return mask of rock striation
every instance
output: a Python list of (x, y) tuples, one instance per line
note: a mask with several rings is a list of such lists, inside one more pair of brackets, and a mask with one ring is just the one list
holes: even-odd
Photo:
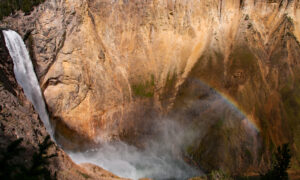
[(1, 101), (0, 110), (0, 161), (1, 163), (0, 178), (7, 179), (58, 179), (79, 179), (83, 180), (88, 178), (91, 179), (98, 179), (113, 180), (122, 179), (103, 169), (92, 164), (76, 165), (64, 151), (49, 139), (50, 137), (38, 115), (34, 110), (33, 106), (26, 98), (21, 87), (18, 85), (13, 72), (13, 62), (6, 48), (2, 32), (0, 35), (0, 77), (0, 97)]
[[(56, 127), (56, 139), (66, 148), (72, 149), (115, 139), (122, 139), (132, 143), (151, 133), (151, 123), (153, 119), (165, 116), (199, 126), (199, 136), (189, 153), (204, 169), (208, 170), (221, 168), (237, 174), (261, 170), (270, 166), (269, 158), (275, 147), (283, 143), (289, 142), (294, 150), (293, 167), (300, 164), (300, 129), (298, 108), (300, 107), (299, 91), (300, 87), (299, 61), (300, 53), (300, 4), (298, 0), (209, 0), (205, 1), (169, 0), (115, 0), (48, 0), (39, 6), (29, 15), (24, 15), (20, 12), (13, 16), (5, 18), (1, 23), (1, 27), (11, 28), (21, 33), (27, 41), (40, 81), (52, 120)], [(190, 111), (195, 109), (200, 111), (202, 107), (198, 103), (203, 101), (210, 90), (198, 90), (204, 87), (203, 83), (226, 97), (259, 129), (254, 135), (244, 128), (243, 121), (225, 114), (224, 124), (216, 120), (211, 120), (211, 113), (206, 113), (206, 119)], [(195, 83), (196, 79), (202, 83)]]

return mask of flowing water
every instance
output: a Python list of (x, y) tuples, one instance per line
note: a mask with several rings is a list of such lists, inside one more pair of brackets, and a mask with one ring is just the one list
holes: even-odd
[[(149, 177), (156, 180), (165, 179), (173, 179), (182, 180), (191, 177), (201, 175), (201, 171), (189, 165), (182, 157), (182, 153), (191, 143), (208, 129), (207, 125), (220, 124), (220, 117), (222, 120), (221, 124), (226, 123), (227, 127), (238, 126), (242, 123), (245, 127), (244, 132), (249, 135), (249, 139), (235, 138), (239, 142), (243, 141), (250, 146), (257, 135), (256, 129), (243, 113), (242, 113), (229, 101), (197, 81), (193, 81), (194, 87), (199, 87), (194, 91), (206, 94), (206, 98), (190, 101), (188, 112), (183, 112), (175, 113), (175, 117), (179, 118), (183, 115), (183, 119), (187, 119), (192, 122), (185, 124), (198, 124), (198, 131), (191, 131), (193, 128), (186, 125), (175, 123), (177, 121), (171, 120), (157, 120), (154, 127), (157, 131), (156, 137), (143, 142), (144, 148), (140, 149), (122, 142), (99, 142), (101, 147), (83, 152), (68, 152), (72, 159), (78, 163), (88, 162), (96, 164), (122, 177), (137, 179), (145, 177)], [(6, 45), (13, 60), (15, 77), (20, 86), (22, 87), (27, 98), (31, 101), (52, 138), (54, 140), (52, 127), (50, 123), (43, 96), (29, 55), (22, 38), (19, 34), (11, 30), (4, 30), (3, 32), (5, 39)], [(204, 127), (201, 131), (199, 127)], [(224, 119), (226, 116), (228, 120)]]
[(53, 140), (53, 131), (50, 124), (49, 119), (44, 100), (39, 84), (38, 80), (34, 71), (33, 65), (23, 40), (19, 34), (14, 31), (10, 30), (3, 30), (3, 34), (5, 38), (6, 45), (10, 55), (12, 58), (14, 65), (14, 71), (15, 77), (19, 85), (22, 87), (26, 97), (31, 101), (35, 109), (38, 113), (40, 118), (44, 124), (48, 132), (51, 136)]
[[(182, 128), (172, 124), (168, 124), (165, 126), (159, 125), (166, 128), (161, 129), (162, 134), (159, 141), (152, 141), (147, 142), (147, 147), (143, 150), (141, 150), (122, 142), (107, 143), (103, 143), (101, 148), (91, 150), (84, 152), (69, 152), (69, 154), (74, 161), (78, 163), (85, 162), (90, 162), (98, 165), (120, 176), (135, 179), (146, 177), (151, 177), (154, 179), (185, 179), (202, 173), (188, 165), (180, 156), (178, 153), (174, 153), (174, 149), (178, 150), (181, 145), (185, 140), (180, 136), (178, 132), (183, 132)], [(23, 40), (19, 34), (11, 30), (4, 30), (3, 32), (5, 39), (6, 45), (13, 60), (15, 77), (18, 83), (23, 89), (26, 96), (32, 103), (35, 109), (38, 113), (52, 139), (55, 140), (49, 119), (44, 100), (31, 60)]]

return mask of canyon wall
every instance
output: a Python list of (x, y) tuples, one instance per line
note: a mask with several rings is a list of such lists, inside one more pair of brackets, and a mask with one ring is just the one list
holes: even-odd
[(83, 180), (88, 178), (91, 179), (120, 180), (122, 179), (107, 171), (101, 168), (91, 164), (82, 164), (78, 165), (74, 163), (66, 153), (52, 141), (37, 113), (34, 110), (33, 106), (26, 98), (22, 89), (18, 84), (14, 76), (13, 67), (13, 61), (9, 55), (5, 45), (4, 38), (1, 31), (0, 36), (0, 97), (1, 101), (0, 110), (0, 161), (1, 163), (0, 178), (5, 179), (64, 179), (68, 180), (75, 179)]
[[(84, 145), (119, 139), (134, 143), (148, 135), (154, 133), (151, 127), (153, 120), (166, 117), (199, 127), (194, 145), (187, 150), (187, 155), (201, 165), (203, 169), (208, 170), (221, 168), (237, 174), (246, 172), (263, 170), (269, 166), (269, 156), (276, 146), (289, 142), (293, 151), (293, 167), (297, 168), (300, 160), (300, 130), (298, 109), (300, 105), (299, 93), (300, 21), (300, 4), (298, 0), (210, 0), (206, 1), (188, 0), (74, 0), (49, 0), (39, 6), (29, 15), (25, 16), (20, 12), (13, 16), (5, 18), (1, 23), (1, 27), (12, 28), (23, 35), (29, 47), (52, 120), (56, 127), (56, 139), (66, 148), (75, 149)], [(210, 88), (224, 97), (243, 113), (243, 118), (227, 115), (225, 108), (223, 115), (212, 117), (218, 110), (208, 105), (209, 111), (203, 116), (197, 112), (202, 110), (202, 105), (207, 95), (211, 96)], [(249, 130), (243, 119), (255, 125), (255, 131)]]

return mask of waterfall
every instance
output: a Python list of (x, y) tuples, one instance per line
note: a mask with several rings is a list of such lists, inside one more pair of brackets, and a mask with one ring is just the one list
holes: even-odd
[(39, 83), (33, 68), (32, 62), (29, 55), (23, 40), (19, 34), (14, 31), (10, 30), (4, 30), (3, 32), (5, 39), (6, 45), (9, 51), (9, 53), (12, 58), (14, 65), (14, 71), (15, 77), (19, 85), (23, 88), (25, 95), (32, 103), (36, 111), (38, 112), (39, 116), (51, 137), (54, 141), (53, 132), (49, 121), (49, 117), (46, 108), (42, 93), (40, 88)]

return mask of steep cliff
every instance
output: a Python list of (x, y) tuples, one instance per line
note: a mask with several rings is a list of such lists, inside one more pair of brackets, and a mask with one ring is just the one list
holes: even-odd
[(134, 0), (130, 1), (122, 0), (113, 1), (109, 0), (49, 0), (39, 6), (29, 15), (25, 16), (21, 13), (3, 20), (0, 26), (14, 29), (27, 37), (38, 75), (53, 122), (56, 126), (56, 138), (66, 148), (75, 149), (85, 144), (94, 144), (104, 140), (121, 139), (135, 144), (146, 135), (153, 133), (151, 128), (153, 120), (159, 117), (166, 117), (189, 124), (198, 135), (192, 146), (187, 148), (187, 154), (206, 170), (222, 168), (236, 174), (252, 171), (262, 171), (268, 167), (270, 154), (280, 144), (289, 142), (293, 149), (293, 168), (299, 167), (300, 155), (300, 129), (298, 107), (300, 107), (299, 95), (300, 17), (300, 4), (298, 0), (249, 0), (245, 1), (235, 0), (183, 1), (165, 0)]
[(65, 152), (49, 139), (50, 137), (45, 128), (37, 113), (34, 111), (33, 106), (26, 98), (21, 87), (18, 85), (13, 73), (13, 61), (9, 55), (5, 45), (4, 38), (1, 31), (0, 36), (0, 97), (1, 101), (0, 110), (0, 153), (0, 178), (3, 179), (80, 179), (106, 179), (116, 180), (120, 178), (92, 164), (83, 164), (79, 165), (75, 164)]

